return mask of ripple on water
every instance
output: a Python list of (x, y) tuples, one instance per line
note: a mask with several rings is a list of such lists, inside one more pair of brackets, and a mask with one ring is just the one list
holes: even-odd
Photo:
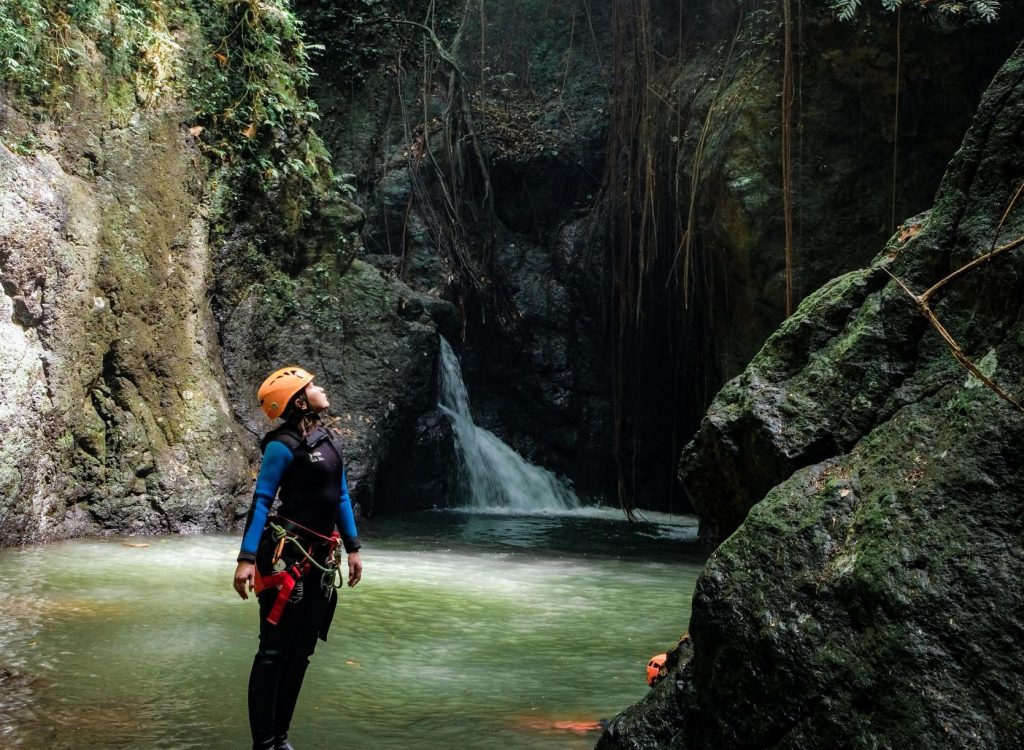
[[(591, 748), (599, 730), (596, 723), (643, 696), (645, 660), (675, 642), (688, 618), (690, 593), (699, 565), (690, 553), (653, 561), (638, 553), (644, 543), (635, 533), (624, 541), (607, 520), (492, 518), (467, 523), (457, 514), (427, 514), (406, 531), (368, 523), (364, 583), (343, 592), (328, 644), (319, 644), (298, 711), (295, 741), (307, 747), (402, 748)], [(0, 552), (0, 572), (12, 586), (0, 625), (0, 741), (6, 747), (90, 750), (117, 748), (236, 748), (245, 745), (245, 681), (256, 644), (255, 602), (241, 602), (229, 588), (238, 538), (211, 536), (134, 540), (150, 546), (127, 547), (119, 539), (90, 540)]]

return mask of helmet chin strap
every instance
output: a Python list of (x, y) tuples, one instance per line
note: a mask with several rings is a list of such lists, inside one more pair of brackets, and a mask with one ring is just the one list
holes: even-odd
[(289, 407), (282, 416), (287, 420), (291, 420), (302, 419), (308, 417), (316, 417), (317, 415), (310, 407), (307, 399), (303, 395), (293, 401)]

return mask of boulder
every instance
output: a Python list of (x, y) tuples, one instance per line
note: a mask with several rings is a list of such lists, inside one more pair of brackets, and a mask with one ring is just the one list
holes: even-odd
[[(232, 401), (241, 422), (252, 435), (261, 435), (270, 428), (254, 397), (261, 381), (276, 368), (295, 363), (312, 371), (331, 399), (330, 415), (345, 437), (349, 492), (365, 513), (372, 513), (377, 504), (377, 478), (406, 462), (419, 462), (424, 455), (454, 455), (450, 431), (428, 431), (429, 441), (419, 434), (418, 419), (436, 408), (438, 341), (437, 327), (430, 314), (437, 300), (427, 306), (416, 292), (358, 259), (341, 270), (328, 253), (294, 277), (278, 273), (250, 285), (235, 308), (224, 311), (221, 341)], [(389, 483), (380, 506), (403, 509), (405, 496), (417, 498), (411, 505), (441, 503), (445, 498)], [(236, 508), (239, 518), (246, 512), (250, 500), (245, 496)], [(405, 452), (413, 435), (418, 435), (417, 450)], [(444, 485), (434, 485), (433, 491), (441, 491)]]
[(1024, 239), (1024, 210), (1012, 200), (1024, 182), (1024, 154), (1019, 135), (1024, 113), (1024, 52), (1021, 46), (994, 79), (940, 187), (932, 212), (905, 225), (867, 269), (842, 277), (808, 299), (764, 347), (745, 373), (724, 388), (684, 458), (681, 475), (721, 542), (697, 582), (689, 631), (693, 646), (679, 651), (664, 685), (611, 722), (598, 748), (880, 747), (1017, 747), (1024, 744), (1024, 659), (1015, 645), (1024, 635), (1024, 554), (1019, 496), (1024, 476), (1024, 414), (985, 382), (986, 378), (1019, 397), (1024, 389), (1024, 250), (1011, 250), (958, 277), (932, 298), (935, 314), (984, 377), (978, 378), (953, 357), (935, 328), (924, 320), (902, 284), (919, 293), (992, 249)]

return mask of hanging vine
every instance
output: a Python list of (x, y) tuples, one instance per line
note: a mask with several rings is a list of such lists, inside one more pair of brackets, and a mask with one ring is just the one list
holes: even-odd
[(966, 354), (958, 342), (941, 322), (931, 306), (931, 300), (935, 294), (955, 280), (976, 269), (989, 263), (997, 257), (1024, 245), (1024, 235), (997, 247), (995, 245), (1000, 231), (1010, 213), (1024, 191), (1023, 182), (1009, 202), (994, 233), (992, 243), (988, 252), (954, 270), (920, 294), (914, 293), (907, 283), (887, 271), (894, 280), (912, 299), (920, 312), (935, 329), (946, 344), (955, 360), (995, 393), (1020, 411), (1024, 413), (1024, 404), (996, 383), (977, 366)]
[[(419, 93), (421, 111), (413, 116), (402, 99), (402, 121), (419, 121), (407, 134), (407, 160), (412, 192), (405, 216), (408, 221), (415, 203), (416, 212), (428, 228), (439, 249), (450, 262), (462, 287), (486, 303), (481, 312), (492, 309), (501, 328), (514, 332), (519, 318), (510, 292), (505, 288), (493, 255), (496, 226), (493, 185), (490, 174), (488, 150), (482, 126), (484, 111), (473, 104), (480, 95), (464, 68), (462, 48), (467, 29), (478, 25), (482, 30), (486, 22), (486, 0), (465, 0), (449, 42), (444, 40), (437, 0), (430, 0), (422, 20), (386, 16), (362, 21), (363, 26), (382, 24), (414, 29), (423, 38)], [(439, 118), (431, 115), (431, 104), (444, 101), (444, 110)], [(485, 38), (481, 31), (479, 55), (485, 57)], [(404, 245), (400, 269), (408, 268)], [(442, 89), (439, 80), (447, 81)]]
[(626, 421), (634, 414), (637, 372), (629, 366), (639, 348), (643, 318), (643, 289), (646, 270), (651, 267), (657, 254), (654, 196), (654, 133), (652, 129), (650, 82), (652, 75), (652, 47), (649, 3), (643, 0), (634, 7), (614, 2), (612, 14), (613, 38), (612, 63), (613, 76), (610, 103), (610, 137), (600, 204), (603, 208), (611, 266), (607, 275), (614, 369), (613, 444), (618, 500), (628, 516), (632, 517), (637, 447), (635, 430), (627, 430)]
[(900, 97), (902, 72), (902, 6), (897, 11), (897, 19), (895, 43), (896, 51), (895, 90), (895, 97), (893, 123), (892, 172), (890, 228), (895, 232), (896, 224), (897, 175), (898, 157)]
[(785, 242), (785, 313), (787, 317), (793, 313), (793, 239), (792, 158), (791, 140), (792, 134), (792, 110), (794, 99), (794, 85), (791, 0), (782, 0), (783, 26), (783, 36), (781, 110), (781, 156), (783, 209)]

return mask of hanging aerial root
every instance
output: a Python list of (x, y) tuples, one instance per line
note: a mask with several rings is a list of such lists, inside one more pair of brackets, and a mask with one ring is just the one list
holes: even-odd
[(792, 106), (794, 99), (794, 87), (792, 57), (792, 28), (790, 0), (783, 0), (783, 74), (781, 98), (781, 153), (783, 214), (785, 238), (785, 312), (787, 317), (793, 313), (793, 284), (794, 238), (792, 187), (792, 151), (791, 146), (792, 128), (791, 124)]
[(1024, 235), (997, 248), (953, 271), (920, 295), (915, 294), (907, 284), (886, 269), (886, 273), (913, 299), (918, 309), (936, 330), (948, 346), (953, 357), (973, 375), (998, 395), (1023, 413), (1024, 406), (1012, 395), (1007, 392), (983, 373), (977, 365), (968, 357), (955, 339), (941, 323), (929, 303), (932, 296), (944, 286), (957, 278), (1002, 254), (1024, 245)]

